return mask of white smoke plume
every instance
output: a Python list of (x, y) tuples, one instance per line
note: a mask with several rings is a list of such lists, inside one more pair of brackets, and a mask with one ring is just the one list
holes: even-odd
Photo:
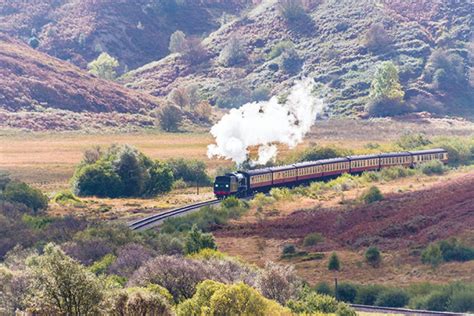
[(214, 137), (216, 143), (208, 146), (208, 158), (219, 157), (232, 160), (241, 165), (247, 158), (249, 153), (248, 148), (254, 146), (258, 146), (258, 159), (250, 162), (254, 163), (263, 164), (276, 158), (278, 152), (276, 144), (281, 143), (293, 148), (300, 143), (315, 121), (317, 115), (323, 111), (324, 107), (323, 101), (310, 93), (313, 87), (311, 79), (306, 79), (296, 83), (292, 88), (285, 104), (279, 104), (276, 95), (267, 101), (247, 103), (239, 108), (230, 110), (210, 131)]

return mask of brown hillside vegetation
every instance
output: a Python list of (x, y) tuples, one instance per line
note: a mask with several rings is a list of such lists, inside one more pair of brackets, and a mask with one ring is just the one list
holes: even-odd
[(74, 0), (13, 1), (0, 0), (0, 28), (12, 36), (18, 37), (26, 41), (34, 30), (39, 40), (39, 49), (63, 60), (69, 60), (83, 68), (105, 50), (120, 61), (122, 68), (132, 69), (167, 55), (169, 38), (172, 33), (178, 29), (192, 35), (202, 35), (218, 28), (217, 18), (224, 12), (233, 13), (238, 12), (244, 5), (246, 1), (184, 1), (185, 5), (171, 1), (131, 1), (97, 0), (92, 1)]
[(259, 236), (272, 239), (303, 239), (308, 233), (319, 232), (328, 239), (334, 242), (335, 246), (357, 248), (375, 244), (385, 250), (401, 250), (428, 244), (433, 241), (463, 234), (472, 230), (474, 223), (474, 172), (466, 175), (435, 186), (429, 189), (405, 193), (387, 195), (385, 200), (368, 205), (357, 206), (348, 210), (320, 208), (312, 210), (297, 211), (286, 217), (257, 223), (234, 224), (224, 230), (218, 231), (217, 236), (226, 237), (242, 237)]
[(96, 78), (91, 75), (68, 63), (34, 50), (26, 45), (5, 35), (0, 34), (0, 107), (11, 111), (26, 110), (34, 110), (36, 106), (68, 110), (76, 112), (121, 112), (136, 113), (141, 109), (152, 108), (158, 105), (156, 100), (150, 96), (129, 90), (117, 84)]

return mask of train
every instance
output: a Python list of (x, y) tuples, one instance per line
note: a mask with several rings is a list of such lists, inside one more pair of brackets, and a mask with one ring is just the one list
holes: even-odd
[(385, 168), (400, 166), (410, 168), (422, 163), (434, 160), (438, 160), (446, 164), (448, 161), (448, 152), (442, 148), (425, 150), (386, 153), (367, 155), (351, 156), (297, 163), (289, 165), (280, 166), (244, 171), (239, 171), (216, 177), (214, 183), (214, 193), (217, 199), (223, 199), (230, 196), (243, 197), (250, 196), (258, 192), (267, 192), (273, 188), (278, 187), (292, 187), (307, 184), (313, 181), (319, 181), (334, 178), (346, 173), (351, 174), (359, 174), (369, 171), (376, 171)]

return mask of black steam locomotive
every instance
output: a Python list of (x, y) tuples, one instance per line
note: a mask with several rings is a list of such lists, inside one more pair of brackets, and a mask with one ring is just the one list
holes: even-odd
[(439, 160), (446, 164), (448, 160), (448, 154), (446, 150), (440, 148), (427, 150), (406, 152), (386, 153), (374, 155), (352, 156), (299, 163), (289, 165), (245, 171), (240, 171), (216, 177), (214, 184), (214, 192), (216, 197), (220, 199), (233, 195), (239, 197), (248, 196), (257, 192), (266, 192), (275, 187), (288, 187), (308, 183), (313, 181), (330, 179), (345, 173), (355, 174), (359, 174), (365, 171), (371, 171), (396, 166), (413, 167), (418, 164), (433, 160)]

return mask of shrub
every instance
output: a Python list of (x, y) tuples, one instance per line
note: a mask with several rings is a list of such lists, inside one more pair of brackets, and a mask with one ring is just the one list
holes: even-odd
[(199, 121), (206, 123), (210, 123), (212, 119), (212, 107), (208, 101), (202, 101), (197, 104), (194, 109), (194, 114)]
[(40, 44), (40, 43), (39, 39), (35, 36), (33, 36), (28, 39), (28, 45), (34, 49), (38, 48)]
[(174, 315), (172, 308), (164, 296), (150, 288), (132, 287), (131, 288), (115, 290), (109, 293), (107, 299), (107, 314), (114, 315), (157, 315), (170, 316)]
[(339, 304), (337, 309), (336, 312), (336, 316), (356, 316), (357, 314), (355, 310), (349, 307), (349, 305), (345, 304)]
[(384, 27), (382, 23), (373, 23), (367, 32), (365, 40), (365, 46), (370, 50), (374, 52), (385, 51), (389, 48), (392, 41), (391, 40)]
[(444, 173), (445, 173), (446, 169), (444, 165), (441, 161), (437, 160), (433, 160), (421, 164), (416, 167), (424, 174), (427, 175), (433, 175), (435, 174), (440, 175)]
[(388, 289), (390, 290), (383, 291), (378, 297), (375, 303), (376, 306), (393, 307), (403, 307), (407, 305), (409, 301), (409, 296), (404, 290), (394, 289)]
[(340, 262), (338, 257), (336, 253), (334, 251), (329, 258), (328, 266), (328, 270), (333, 271), (339, 271), (340, 269)]
[(225, 84), (220, 88), (216, 92), (216, 103), (218, 107), (223, 108), (237, 108), (248, 102), (252, 101), (252, 95), (251, 91), (246, 84), (239, 81), (234, 82), (230, 82)]
[(321, 242), (324, 240), (323, 236), (319, 233), (313, 233), (306, 235), (303, 241), (303, 245), (306, 247), (311, 246), (317, 245), (316, 244)]
[(303, 61), (299, 56), (295, 49), (291, 49), (283, 52), (281, 57), (281, 61), (280, 68), (286, 73), (292, 75), (299, 73), (302, 67), (303, 63)]
[(280, 56), (283, 52), (291, 50), (294, 50), (294, 46), (293, 42), (289, 41), (281, 41), (272, 47), (270, 52), (268, 55), (268, 59), (271, 60), (276, 58)]
[(436, 49), (431, 55), (426, 64), (424, 75), (426, 81), (433, 84), (433, 87), (437, 89), (453, 93), (454, 92), (465, 92), (461, 90), (468, 85), (468, 78), (466, 74), (466, 64), (463, 58), (456, 53), (447, 51), (442, 49)]
[(296, 32), (303, 33), (303, 34), (308, 33), (314, 29), (314, 23), (313, 21), (306, 11), (301, 0), (279, 0), (279, 6), (280, 12), (287, 24), (289, 28)]
[(196, 37), (191, 37), (186, 40), (185, 47), (184, 51), (182, 52), (182, 56), (185, 61), (192, 65), (196, 65), (204, 62), (209, 59), (208, 53), (206, 49), (203, 45), (201, 40)]
[(1, 197), (1, 192), (5, 189), (6, 185), (11, 181), (10, 175), (7, 171), (1, 170), (0, 171), (0, 195)]
[(462, 262), (465, 261), (474, 260), (474, 248), (462, 244), (455, 238), (450, 238), (452, 239), (444, 240), (438, 242), (442, 255), (444, 261), (448, 262), (453, 261), (458, 261)]
[(139, 244), (134, 243), (130, 243), (125, 245), (118, 249), (117, 253), (117, 257), (112, 261), (108, 267), (108, 271), (116, 275), (126, 277), (130, 277), (133, 273), (135, 271), (146, 262), (152, 258), (152, 252), (147, 248)]
[(247, 60), (247, 56), (245, 52), (244, 48), (240, 40), (235, 37), (231, 37), (227, 44), (222, 50), (219, 56), (219, 63), (226, 67), (230, 67), (238, 65), (246, 61)]
[(375, 186), (371, 186), (362, 196), (361, 199), (364, 203), (368, 204), (383, 200), (383, 195), (379, 189)]
[(186, 37), (183, 31), (177, 30), (170, 37), (169, 48), (170, 52), (175, 53), (182, 53), (186, 48)]
[(179, 158), (175, 158), (168, 160), (168, 164), (173, 172), (174, 179), (181, 179), (186, 182), (190, 184), (196, 184), (196, 181), (200, 185), (208, 185), (212, 182), (206, 172), (206, 165), (203, 161), (190, 159)]
[(435, 97), (422, 95), (421, 94), (413, 97), (409, 100), (410, 106), (415, 110), (419, 112), (424, 111), (432, 113), (441, 114), (445, 113), (446, 109), (442, 102), (438, 101)]
[(431, 244), (422, 252), (421, 257), (421, 259), (422, 263), (431, 265), (432, 267), (436, 267), (440, 264), (442, 263), (443, 259), (441, 250), (439, 245), (437, 244)]
[(256, 283), (259, 290), (266, 298), (274, 300), (283, 305), (285, 305), (288, 300), (296, 296), (299, 288), (299, 281), (292, 266), (284, 266), (276, 264), (272, 262), (268, 262), (265, 266), (265, 269), (259, 273)]
[(226, 198), (221, 202), (221, 206), (225, 208), (232, 208), (239, 207), (240, 205), (240, 200), (237, 198), (233, 196), (231, 196)]
[(180, 109), (177, 107), (173, 105), (168, 105), (164, 107), (163, 107), (159, 113), (158, 118), (159, 116), (159, 124), (162, 129), (167, 132), (174, 132), (178, 131), (178, 129), (183, 119), (183, 115)]
[(210, 249), (217, 249), (214, 239), (212, 235), (208, 233), (204, 233), (198, 229), (196, 225), (193, 225), (192, 229), (191, 229), (186, 237), (185, 242), (185, 253), (190, 254), (198, 252), (203, 249), (209, 248)]
[(122, 183), (119, 176), (115, 172), (110, 162), (103, 161), (90, 165), (86, 165), (77, 169), (74, 176), (73, 189), (78, 196), (90, 196), (94, 195), (100, 197), (117, 197), (121, 195), (122, 191)]
[(368, 263), (372, 266), (374, 267), (378, 267), (380, 264), (382, 260), (381, 254), (378, 248), (374, 246), (370, 246), (365, 253), (365, 258)]
[(356, 304), (369, 305), (374, 305), (380, 293), (382, 293), (384, 289), (383, 287), (376, 285), (367, 285), (365, 286), (359, 286), (357, 290), (357, 295), (355, 301)]
[(342, 283), (338, 285), (336, 293), (336, 297), (340, 300), (350, 303), (354, 303), (357, 294), (357, 290), (355, 286), (347, 283)]
[(474, 312), (474, 289), (470, 288), (472, 289), (467, 289), (463, 291), (455, 291), (451, 296), (448, 309), (451, 311), (458, 312)]
[(190, 105), (190, 97), (188, 94), (188, 90), (182, 87), (179, 87), (172, 90), (168, 97), (171, 102), (177, 106), (182, 109)]
[(0, 198), (11, 202), (20, 203), (25, 205), (29, 208), (36, 212), (46, 209), (48, 206), (48, 200), (47, 196), (43, 194), (40, 190), (32, 187), (25, 183), (21, 182), (11, 181), (6, 184), (5, 188), (0, 196)]
[(413, 150), (423, 148), (424, 146), (431, 145), (432, 141), (425, 136), (424, 134), (418, 133), (412, 134), (414, 133), (408, 133), (403, 135), (396, 141), (396, 145), (405, 150)]
[(296, 251), (296, 247), (294, 245), (290, 244), (283, 246), (282, 254), (285, 255), (294, 254)]
[(53, 197), (53, 202), (63, 205), (74, 204), (72, 205), (77, 205), (82, 203), (80, 199), (74, 195), (71, 191), (67, 190), (59, 192)]
[(437, 292), (433, 292), (429, 294), (426, 298), (424, 303), (424, 307), (428, 310), (437, 311), (445, 311), (447, 310), (450, 299), (450, 295), (445, 291), (439, 291)]
[(90, 73), (100, 78), (108, 80), (114, 80), (116, 77), (116, 69), (119, 65), (118, 61), (107, 53), (103, 51), (97, 59), (88, 64), (89, 73)]
[(316, 293), (330, 296), (334, 296), (334, 293), (331, 287), (328, 283), (323, 281), (324, 282), (319, 282), (315, 285), (314, 290)]
[(104, 274), (107, 270), (114, 262), (116, 260), (116, 256), (112, 254), (108, 254), (104, 256), (104, 257), (97, 261), (93, 263), (93, 265), (88, 269), (92, 272), (98, 275), (99, 274)]
[(313, 146), (291, 158), (290, 162), (297, 162), (314, 161), (323, 159), (327, 159), (340, 157), (352, 155), (351, 151), (339, 148), (333, 147), (325, 147)]
[(340, 303), (333, 297), (327, 295), (323, 295), (311, 292), (302, 297), (300, 300), (290, 300), (287, 305), (291, 309), (293, 313), (298, 314), (315, 314), (319, 313), (328, 314), (335, 313), (341, 306), (347, 304)]
[(293, 199), (292, 192), (287, 188), (274, 188), (270, 190), (270, 195), (278, 201), (289, 201)]

